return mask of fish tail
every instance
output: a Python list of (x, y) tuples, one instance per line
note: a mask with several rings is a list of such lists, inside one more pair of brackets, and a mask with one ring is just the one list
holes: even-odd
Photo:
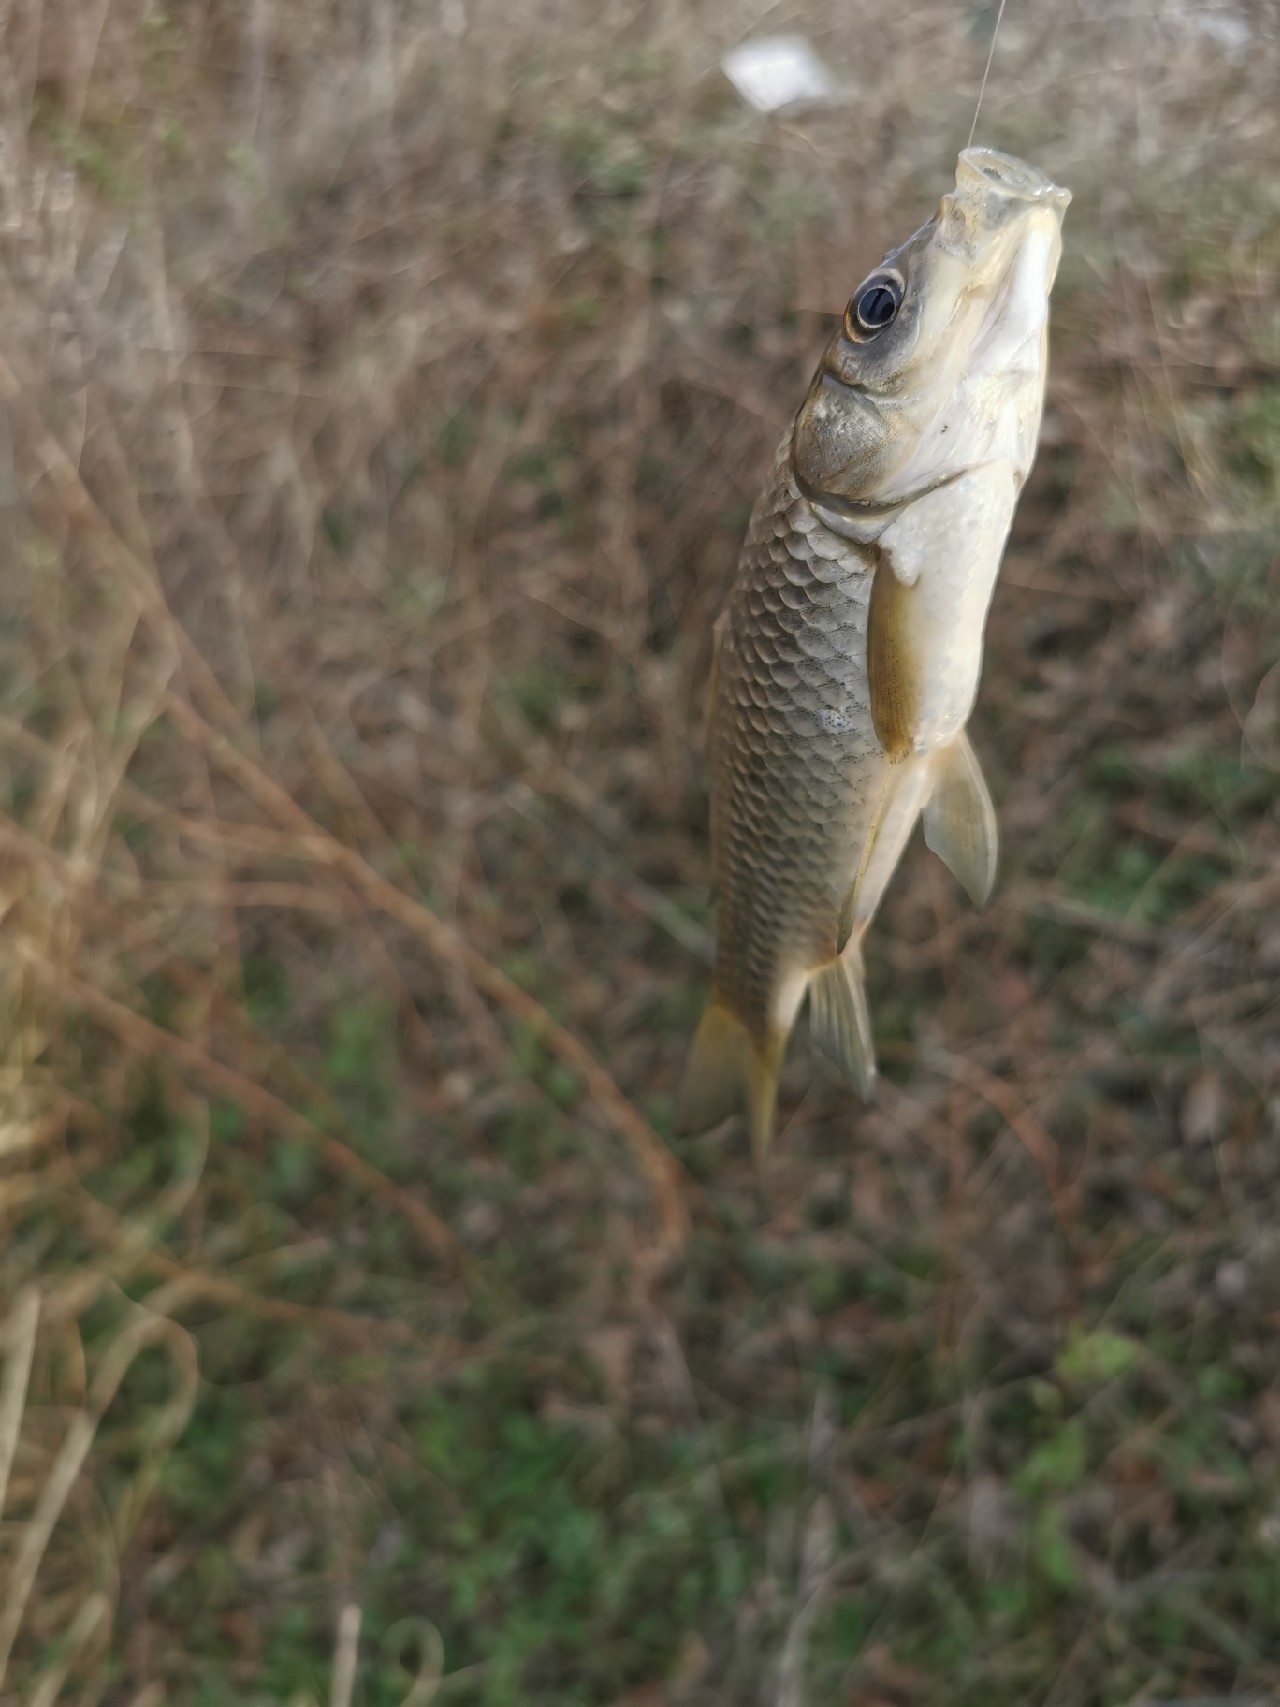
[(864, 1100), (870, 1097), (878, 1071), (865, 989), (860, 936), (854, 936), (835, 959), (811, 972), (808, 988), (811, 1036), (819, 1048), (840, 1068)]
[(774, 1027), (760, 1040), (720, 997), (713, 993), (695, 1033), (677, 1105), (676, 1131), (683, 1134), (701, 1132), (741, 1109), (746, 1114), (752, 1149), (758, 1163), (762, 1162), (772, 1140), (776, 1113), (778, 1078), (787, 1034)]

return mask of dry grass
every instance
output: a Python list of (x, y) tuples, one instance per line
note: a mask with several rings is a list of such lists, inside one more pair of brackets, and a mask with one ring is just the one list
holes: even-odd
[(1280, 1244), (1280, 680), (1277, 12), (1264, 0), (1213, 10), (1167, 0), (1121, 11), (1010, 0), (981, 128), (1073, 185), (1046, 437), (997, 598), (976, 731), (1000, 808), (1005, 864), (993, 907), (976, 917), (921, 849), (908, 860), (877, 930), (870, 994), (888, 1076), (866, 1112), (798, 1047), (763, 1220), (740, 1134), (668, 1146), (672, 1092), (706, 973), (705, 810), (696, 741), (710, 628), (762, 467), (849, 284), (943, 189), (970, 116), (993, 9), (808, 5), (790, 14), (853, 91), (846, 107), (780, 122), (742, 111), (715, 70), (726, 45), (783, 20), (761, 8), (470, 3), (16, 1), (0, 70), (0, 484), (4, 537), (0, 985), (0, 1703), (622, 1703), (1100, 1704), (1280, 1691)]

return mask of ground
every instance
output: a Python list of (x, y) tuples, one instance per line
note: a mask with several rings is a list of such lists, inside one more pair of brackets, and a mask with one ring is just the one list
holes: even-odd
[[(994, 902), (979, 915), (920, 845), (899, 872), (869, 946), (870, 1003), (885, 1076), (867, 1108), (796, 1037), (762, 1199), (739, 1128), (675, 1139), (673, 1091), (705, 989), (711, 924), (700, 726), (713, 619), (774, 442), (851, 287), (946, 189), (972, 116), (995, 9), (959, 3), (704, 5), (296, 0), (14, 0), (0, 73), (1, 630), (0, 1701), (16, 1704), (565, 1707), (1097, 1707), (1280, 1694), (1280, 568), (1280, 221), (1277, 15), (1264, 0), (1126, 11), (1008, 0), (978, 132), (1071, 185), (1043, 447), (1005, 560), (972, 731), (998, 802), (1003, 860)], [(747, 110), (717, 69), (726, 47), (779, 27), (807, 34), (833, 73), (839, 104), (778, 119)]]

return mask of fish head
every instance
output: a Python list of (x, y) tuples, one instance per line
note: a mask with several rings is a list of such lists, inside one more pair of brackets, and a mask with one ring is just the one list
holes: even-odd
[(855, 291), (796, 417), (791, 448), (798, 486), (841, 532), (978, 467), (1007, 462), (1020, 487), (1035, 454), (1046, 375), (1048, 300), (1061, 252), (1061, 220), (1071, 196), (1037, 169), (993, 149), (969, 148), (959, 155), (955, 185), (930, 221), (889, 254)]

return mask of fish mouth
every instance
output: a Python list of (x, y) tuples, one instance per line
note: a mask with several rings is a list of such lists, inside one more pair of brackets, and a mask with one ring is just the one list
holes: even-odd
[(1018, 252), (1036, 234), (1051, 234), (1055, 255), (1046, 275), (1044, 295), (1052, 280), (1061, 223), (1072, 194), (1038, 169), (1013, 156), (988, 148), (969, 148), (959, 154), (954, 189), (942, 200), (937, 218), (935, 242), (939, 253), (957, 260), (969, 275), (966, 288), (972, 291), (993, 291), (999, 277), (1015, 260)]
[(1064, 210), (1071, 200), (1071, 192), (1058, 185), (1043, 172), (1016, 157), (991, 148), (966, 148), (958, 157), (955, 188), (960, 192), (977, 190), (985, 196), (1021, 203), (1037, 203)]

